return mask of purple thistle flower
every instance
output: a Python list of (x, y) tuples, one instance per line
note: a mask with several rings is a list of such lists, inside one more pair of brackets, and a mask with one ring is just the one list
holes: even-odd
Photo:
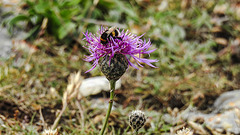
[(87, 49), (88, 49), (91, 54), (90, 56), (86, 56), (84, 60), (88, 62), (93, 61), (93, 67), (89, 70), (85, 72), (88, 72), (92, 70), (98, 65), (99, 59), (108, 55), (110, 60), (114, 57), (114, 54), (120, 54), (124, 55), (127, 59), (129, 65), (137, 69), (138, 69), (134, 64), (129, 61), (131, 57), (136, 61), (139, 66), (144, 67), (139, 63), (145, 63), (150, 66), (156, 68), (154, 65), (152, 65), (153, 62), (157, 62), (159, 60), (148, 59), (144, 58), (140, 58), (141, 54), (149, 54), (156, 50), (157, 49), (151, 50), (147, 50), (152, 46), (150, 40), (146, 41), (144, 38), (144, 40), (140, 39), (143, 35), (139, 36), (136, 35), (131, 33), (127, 30), (125, 33), (124, 30), (121, 31), (119, 36), (117, 36), (121, 38), (116, 38), (110, 37), (107, 44), (102, 44), (100, 38), (100, 36), (109, 28), (105, 28), (101, 27), (97, 34), (93, 34), (88, 32), (84, 33), (85, 38), (82, 39), (87, 41), (87, 44), (83, 47)]

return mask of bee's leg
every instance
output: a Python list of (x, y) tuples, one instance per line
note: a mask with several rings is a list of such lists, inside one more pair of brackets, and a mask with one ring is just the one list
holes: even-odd
[(113, 37), (121, 40), (123, 39), (120, 37)]
[(108, 36), (107, 40), (110, 41), (111, 40), (111, 36)]

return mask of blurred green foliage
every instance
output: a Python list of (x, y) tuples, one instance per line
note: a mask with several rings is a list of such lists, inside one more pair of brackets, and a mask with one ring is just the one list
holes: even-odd
[[(28, 38), (34, 39), (40, 34), (44, 34), (46, 29), (48, 34), (52, 35), (61, 40), (68, 36), (71, 38), (76, 37), (82, 32), (78, 30), (89, 20), (85, 19), (93, 18), (110, 21), (120, 22), (124, 20), (129, 18), (137, 20), (137, 16), (131, 8), (130, 5), (125, 2), (120, 1), (116, 0), (112, 1), (104, 0), (99, 1), (83, 0), (25, 0), (22, 4), (22, 11), (18, 14), (11, 18), (9, 18), (3, 23), (7, 26), (10, 33), (13, 33), (15, 26), (22, 27), (23, 22), (27, 23), (28, 34)], [(122, 19), (123, 14), (127, 14), (127, 17), (123, 20)], [(114, 8), (118, 5), (119, 8)], [(93, 3), (97, 1), (99, 3)]]
[[(79, 5), (80, 5), (81, 0), (39, 0), (35, 1), (29, 0), (25, 0), (24, 7), (25, 5), (26, 11), (25, 12), (14, 17), (9, 20), (8, 19), (7, 25), (10, 31), (12, 31), (14, 24), (15, 26), (18, 22), (25, 21), (30, 25), (31, 29), (29, 33), (31, 34), (40, 32), (42, 25), (42, 29), (46, 29), (44, 28), (45, 26), (49, 34), (53, 34), (55, 36), (59, 39), (62, 39), (68, 35), (66, 34), (73, 34), (75, 30), (76, 26), (72, 19), (78, 15), (83, 11)], [(43, 19), (47, 19), (47, 24), (43, 24)], [(87, 3), (85, 2), (86, 3), (81, 3), (83, 4)]]

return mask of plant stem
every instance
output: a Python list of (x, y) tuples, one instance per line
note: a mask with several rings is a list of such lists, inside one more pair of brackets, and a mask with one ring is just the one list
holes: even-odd
[(100, 135), (103, 135), (107, 125), (109, 116), (110, 116), (111, 111), (113, 102), (114, 95), (115, 85), (116, 81), (112, 80), (110, 80), (110, 86), (111, 88), (110, 93), (110, 97), (108, 110), (105, 118), (104, 124), (101, 130)]
[(66, 110), (67, 104), (63, 104), (63, 107), (60, 113), (55, 120), (53, 126), (50, 128), (53, 130), (56, 128), (61, 117), (65, 110)]

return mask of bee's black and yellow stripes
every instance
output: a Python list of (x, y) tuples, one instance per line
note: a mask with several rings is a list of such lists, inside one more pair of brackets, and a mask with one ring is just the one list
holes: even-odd
[(120, 32), (115, 28), (117, 27), (111, 27), (111, 28), (107, 30), (104, 32), (103, 33), (100, 38), (102, 44), (104, 44), (108, 43), (108, 42), (110, 39), (110, 37), (121, 39), (120, 38), (115, 36), (119, 36)]

